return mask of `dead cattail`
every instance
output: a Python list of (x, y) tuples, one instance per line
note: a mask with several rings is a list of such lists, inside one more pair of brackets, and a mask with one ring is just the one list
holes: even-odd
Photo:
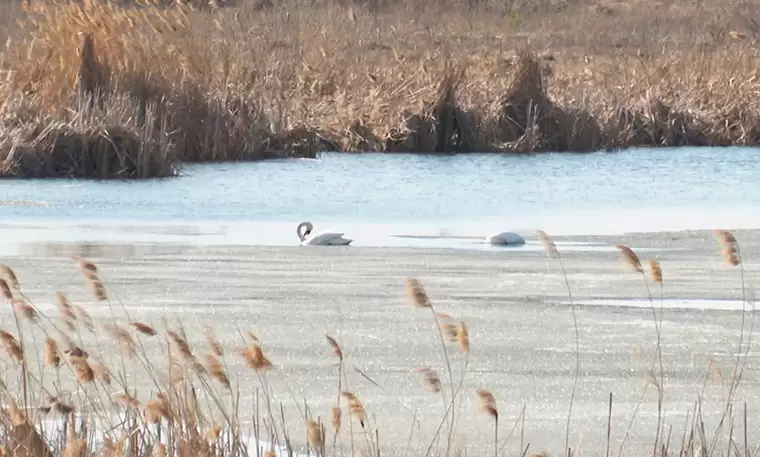
[(425, 291), (424, 287), (418, 279), (414, 278), (407, 278), (405, 285), (405, 290), (407, 299), (412, 306), (417, 307), (430, 307), (431, 305), (429, 298)]
[(651, 280), (656, 283), (661, 284), (663, 283), (663, 276), (661, 267), (659, 263), (656, 259), (649, 259), (649, 271)]
[(157, 333), (155, 329), (151, 326), (147, 324), (139, 322), (130, 322), (129, 325), (133, 327), (138, 332), (148, 336), (155, 336)]
[(343, 354), (339, 344), (337, 342), (334, 338), (326, 334), (326, 338), (328, 343), (332, 350), (332, 351), (340, 361), (343, 361)]
[(207, 326), (204, 329), (204, 338), (208, 346), (212, 352), (215, 356), (220, 357), (223, 355), (223, 350), (221, 344), (215, 336), (212, 329)]
[(13, 309), (16, 314), (21, 316), (31, 322), (36, 322), (38, 319), (38, 314), (36, 310), (31, 306), (26, 303), (23, 299), (17, 298), (13, 298), (11, 302)]
[(14, 271), (8, 266), (4, 264), (0, 264), (0, 278), (4, 279), (7, 284), (14, 289), (19, 290), (19, 283), (16, 276)]
[(258, 345), (250, 345), (243, 349), (238, 353), (245, 359), (249, 367), (256, 370), (268, 370), (272, 368), (272, 364), (264, 354), (260, 346)]
[(495, 399), (493, 395), (490, 391), (483, 389), (476, 389), (476, 395), (479, 401), (479, 407), (480, 411), (485, 413), (492, 417), (496, 420), (498, 420), (498, 408), (497, 410)]
[(441, 381), (436, 371), (429, 367), (422, 367), (415, 370), (422, 376), (424, 388), (429, 391), (433, 393), (437, 393), (441, 391)]
[(335, 434), (339, 433), (341, 426), (342, 412), (340, 407), (336, 406), (331, 409), (331, 423)]
[(59, 314), (59, 318), (63, 324), (67, 327), (69, 331), (73, 331), (75, 329), (76, 315), (67, 297), (64, 293), (60, 292), (56, 292), (56, 298), (57, 306)]
[(69, 357), (68, 359), (73, 369), (76, 379), (81, 383), (89, 383), (93, 382), (95, 378), (95, 374), (89, 363), (86, 358), (78, 357)]
[(230, 382), (228, 377), (219, 359), (215, 355), (211, 354), (206, 354), (206, 367), (211, 376), (223, 385), (229, 389), (231, 388)]
[(626, 246), (618, 244), (616, 247), (621, 253), (621, 258), (624, 264), (628, 265), (632, 269), (636, 272), (641, 273), (643, 272), (643, 268), (640, 261), (638, 257), (633, 250)]
[(323, 436), (323, 431), (321, 425), (317, 422), (311, 419), (306, 421), (307, 437), (308, 442), (311, 447), (315, 449), (318, 455), (321, 455), (322, 450), (324, 441)]
[(463, 353), (469, 353), (470, 349), (469, 333), (465, 323), (461, 321), (458, 328), (457, 337), (458, 344), (460, 348)]
[(6, 280), (2, 278), (0, 278), (0, 293), (5, 299), (9, 301), (13, 299), (13, 295), (11, 290)]
[(353, 417), (359, 421), (363, 428), (366, 420), (366, 412), (361, 401), (354, 394), (350, 392), (342, 392), (341, 397), (345, 399), (348, 403), (349, 415)]
[(13, 360), (19, 362), (23, 362), (24, 358), (24, 354), (21, 346), (19, 342), (14, 335), (4, 330), (0, 330), (0, 343), (4, 348), (9, 357)]
[(546, 232), (542, 230), (539, 230), (536, 232), (542, 244), (544, 251), (551, 257), (555, 258), (559, 256), (559, 252), (555, 244)]
[(47, 337), (44, 344), (44, 365), (49, 366), (56, 368), (60, 367), (61, 362), (60, 353), (56, 341), (49, 337)]
[(741, 260), (739, 255), (738, 242), (734, 235), (729, 231), (720, 229), (722, 230), (715, 230), (714, 235), (721, 246), (721, 254), (725, 261), (732, 266), (738, 266)]

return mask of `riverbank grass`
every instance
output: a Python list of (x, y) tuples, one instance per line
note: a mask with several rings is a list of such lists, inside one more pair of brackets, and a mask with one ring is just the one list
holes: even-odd
[[(6, 77), (0, 81), (0, 177), (49, 177), (140, 178), (176, 175), (181, 162), (255, 160), (278, 157), (315, 157), (320, 151), (368, 151), (424, 153), (591, 151), (636, 147), (757, 145), (760, 140), (760, 110), (755, 95), (760, 88), (756, 42), (752, 35), (735, 31), (731, 23), (714, 23), (689, 41), (675, 27), (671, 34), (654, 29), (645, 38), (638, 23), (655, 13), (592, 12), (580, 3), (563, 13), (544, 6), (524, 14), (515, 8), (497, 16), (489, 3), (473, 10), (442, 3), (421, 11), (401, 2), (374, 9), (357, 5), (237, 5), (219, 9), (87, 1), (34, 2), (18, 14), (21, 27), (9, 40), (2, 58)], [(674, 22), (708, 17), (706, 11), (669, 6), (656, 12)], [(547, 31), (545, 24), (576, 21), (577, 32)], [(584, 27), (601, 29), (597, 38), (579, 36)], [(629, 45), (625, 45), (618, 28), (630, 27)]]

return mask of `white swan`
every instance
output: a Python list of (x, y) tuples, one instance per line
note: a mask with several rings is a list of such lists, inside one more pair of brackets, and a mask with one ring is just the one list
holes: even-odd
[(344, 234), (340, 232), (332, 232), (328, 231), (313, 233), (312, 234), (313, 226), (310, 222), (301, 222), (297, 228), (297, 233), (302, 246), (309, 245), (336, 246), (343, 246), (348, 245), (354, 240), (342, 237)]
[(485, 238), (485, 243), (495, 245), (524, 245), (525, 241), (523, 237), (516, 233), (512, 232), (499, 232), (490, 235)]

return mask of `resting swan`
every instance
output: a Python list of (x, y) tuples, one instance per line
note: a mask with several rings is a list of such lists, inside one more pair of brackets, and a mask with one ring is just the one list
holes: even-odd
[(339, 232), (332, 232), (328, 231), (322, 232), (312, 233), (313, 225), (309, 222), (301, 222), (297, 228), (297, 233), (302, 246), (309, 245), (336, 246), (343, 246), (348, 245), (354, 240), (343, 237), (343, 233)]
[(495, 245), (524, 245), (525, 241), (519, 234), (512, 232), (500, 232), (489, 235), (485, 239), (485, 243)]

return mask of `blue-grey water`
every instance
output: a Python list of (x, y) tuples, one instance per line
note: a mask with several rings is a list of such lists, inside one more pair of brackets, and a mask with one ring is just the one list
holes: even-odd
[[(529, 234), (539, 227), (557, 234), (609, 234), (626, 232), (714, 228), (760, 228), (760, 150), (747, 148), (681, 148), (586, 154), (543, 154), (528, 156), (474, 155), (443, 156), (362, 154), (324, 154), (320, 159), (195, 165), (186, 166), (179, 178), (138, 181), (103, 182), (88, 180), (0, 180), (0, 221), (15, 240), (73, 240), (106, 241), (118, 235), (121, 241), (157, 241), (175, 239), (213, 243), (296, 245), (295, 225), (304, 220), (314, 221), (316, 230), (329, 229), (345, 232), (357, 245), (420, 244), (442, 246), (472, 244), (491, 232), (508, 230)], [(474, 236), (469, 242), (452, 238), (400, 238), (393, 235)]]

